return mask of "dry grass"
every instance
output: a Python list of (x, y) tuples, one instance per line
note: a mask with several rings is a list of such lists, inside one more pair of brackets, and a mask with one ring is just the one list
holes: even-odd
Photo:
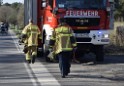
[(116, 31), (117, 27), (122, 26), (124, 26), (124, 22), (116, 22), (115, 21), (113, 30), (110, 30), (110, 37), (111, 43), (109, 44), (115, 44), (116, 46), (116, 39), (115, 41), (117, 34), (116, 36)]
[(122, 26), (124, 26), (124, 22), (115, 22), (114, 25), (114, 29), (112, 30), (110, 30), (110, 44), (105, 46), (105, 53), (110, 54), (124, 54), (124, 46), (119, 46), (121, 45), (117, 44), (117, 39), (116, 39), (118, 35), (117, 35), (116, 31), (117, 27)]

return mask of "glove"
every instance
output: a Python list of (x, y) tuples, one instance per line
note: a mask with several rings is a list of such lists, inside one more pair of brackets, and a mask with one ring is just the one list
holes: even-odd
[(19, 39), (18, 41), (19, 45), (23, 44), (24, 43), (22, 39)]
[(19, 42), (20, 43), (24, 43), (22, 39), (19, 39), (18, 43)]
[(25, 54), (28, 52), (28, 47), (29, 46), (25, 45), (23, 51)]
[(51, 48), (49, 48), (49, 52), (52, 52), (54, 50)]

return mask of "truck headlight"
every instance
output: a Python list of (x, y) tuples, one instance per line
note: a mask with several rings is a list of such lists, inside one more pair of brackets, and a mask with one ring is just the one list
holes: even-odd
[(103, 38), (109, 38), (109, 35), (107, 34), (103, 34)]

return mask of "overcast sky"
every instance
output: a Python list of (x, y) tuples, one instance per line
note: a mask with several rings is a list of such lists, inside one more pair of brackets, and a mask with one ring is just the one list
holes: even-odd
[(15, 2), (19, 2), (23, 3), (25, 1), (23, 0), (3, 0), (3, 3), (10, 3), (10, 4)]

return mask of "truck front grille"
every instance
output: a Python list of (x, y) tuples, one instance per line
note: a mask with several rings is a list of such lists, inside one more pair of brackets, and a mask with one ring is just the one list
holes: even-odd
[(79, 42), (91, 42), (91, 38), (76, 38), (76, 41)]
[(82, 26), (86, 27), (93, 26), (98, 26), (100, 22), (100, 18), (66, 18), (66, 23), (71, 26)]

